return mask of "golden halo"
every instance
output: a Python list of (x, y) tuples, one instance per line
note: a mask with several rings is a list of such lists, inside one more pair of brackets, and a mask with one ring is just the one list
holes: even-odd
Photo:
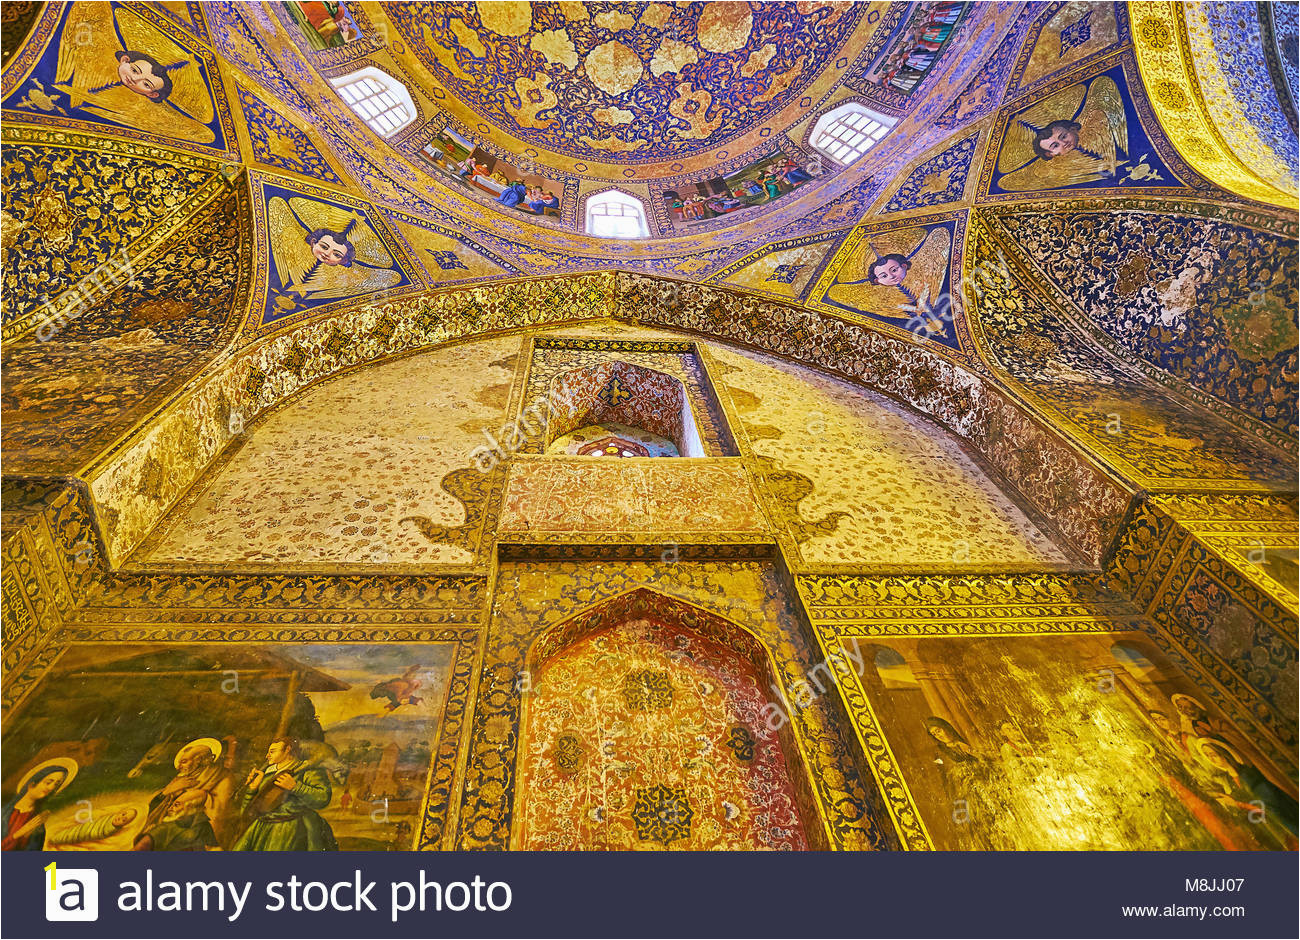
[(177, 750), (173, 763), (175, 768), (179, 770), (179, 760), (180, 754), (190, 747), (197, 745), (205, 746), (212, 753), (214, 760), (220, 758), (223, 750), (222, 743), (217, 739), (210, 737), (202, 737), (192, 740)]
[(79, 766), (76, 760), (70, 757), (60, 757), (51, 759), (38, 764), (25, 775), (20, 782), (16, 792), (22, 794), (30, 781), (37, 773), (52, 766), (58, 766), (65, 774), (65, 778), (58, 791), (51, 795), (56, 795), (69, 785), (78, 773)]

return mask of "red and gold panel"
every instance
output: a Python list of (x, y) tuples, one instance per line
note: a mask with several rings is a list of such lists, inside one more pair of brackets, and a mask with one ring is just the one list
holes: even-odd
[(779, 736), (765, 719), (767, 678), (739, 653), (691, 631), (651, 619), (635, 618), (575, 641), (539, 666), (526, 710), (520, 793), (527, 795), (518, 817), (518, 848), (622, 850), (800, 850), (809, 847)]

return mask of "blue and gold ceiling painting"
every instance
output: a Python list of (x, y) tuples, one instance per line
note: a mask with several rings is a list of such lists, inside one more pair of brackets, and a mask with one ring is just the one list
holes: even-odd
[(751, 130), (792, 99), (819, 73), (818, 63), (833, 62), (867, 5), (812, 4), (640, 3), (582, 6), (548, 2), (460, 4), (393, 3), (384, 7), (387, 17), (407, 46), (447, 90), (486, 121), (535, 146), (583, 160), (635, 163), (680, 158), (708, 150)]
[(261, 198), (269, 244), (270, 261), (262, 323), (268, 324), (341, 301), (364, 297), (373, 300), (387, 292), (411, 286), (412, 282), (387, 234), (366, 209), (330, 199), (309, 196), (269, 183), (262, 186)]
[(936, 206), (959, 201), (963, 198), (971, 164), (980, 135), (974, 134), (953, 144), (916, 167), (897, 188), (881, 211), (891, 213)]
[(476, 244), (462, 233), (430, 221), (393, 210), (386, 210), (385, 214), (398, 236), (408, 249), (409, 257), (416, 259), (425, 273), (424, 280), (428, 286), (442, 286), (469, 281), (477, 281), (517, 275), (521, 272), (508, 261), (480, 244)]
[(1123, 4), (1102, 3), (1091, 0), (1072, 0), (1047, 4), (1028, 31), (1012, 75), (1009, 92), (1018, 95), (1039, 86), (1052, 78), (1096, 60), (1114, 50), (1127, 27), (1127, 15)]
[(343, 182), (328, 161), (305, 132), (290, 121), (279, 108), (267, 103), (255, 93), (237, 84), (236, 89), (251, 143), (253, 158), (261, 165), (277, 170), (285, 170), (302, 175), (322, 183), (343, 186)]
[[(266, 298), (249, 309), (253, 330), (268, 333), (366, 297), (504, 278), (620, 268), (715, 283), (924, 336), (949, 356), (971, 357), (959, 311), (936, 309), (958, 257), (966, 208), (1068, 193), (1103, 199), (1209, 190), (1169, 144), (1141, 85), (1125, 5), (1071, 2), (1013, 7), (937, 2), (905, 5), (483, 4), (340, 6), (329, 22), (308, 22), (321, 42), (291, 42), (305, 27), (280, 5), (80, 4), (47, 8), (3, 74), (6, 117), (25, 125), (89, 131), (118, 149), (139, 140), (198, 155), (222, 151), (289, 195), (253, 200), (265, 262)], [(564, 183), (559, 219), (502, 211), (466, 197), (420, 153), (447, 127), (460, 127), (494, 159)], [(409, 131), (367, 146), (368, 128), (341, 101), (328, 79), (371, 64), (407, 81), (419, 115)], [(869, 154), (845, 168), (818, 162), (810, 137), (817, 117), (849, 99), (884, 108), (899, 123)], [(583, 209), (592, 195), (625, 187), (644, 201), (651, 238), (599, 239), (585, 234)], [(358, 235), (348, 262), (290, 257), (316, 229), (343, 232), (308, 216), (334, 213)], [(926, 73), (896, 107), (880, 104), (899, 42), (930, 53)], [(873, 249), (904, 258), (900, 283), (871, 283), (865, 267)], [(1270, 50), (1288, 36), (1285, 11), (1268, 19)], [(229, 104), (247, 128), (236, 137)]]
[(896, 327), (918, 337), (959, 351), (962, 347), (959, 333), (964, 332), (960, 303), (951, 284), (953, 253), (960, 236), (957, 220), (951, 217), (924, 224), (914, 221), (909, 224), (855, 229), (846, 239), (835, 260), (818, 283), (812, 294), (823, 308), (851, 318), (865, 318)]
[(771, 244), (725, 267), (709, 279), (713, 281), (788, 300), (801, 298), (818, 278), (847, 232), (843, 231), (822, 235), (805, 236)]
[(993, 155), (986, 162), (984, 176), (990, 177), (989, 194), (1019, 194), (1064, 189), (1090, 189), (1129, 186), (1145, 188), (1182, 187), (1182, 183), (1167, 166), (1146, 133), (1129, 96), (1123, 68), (1117, 64), (1103, 72), (1046, 93), (1038, 101), (1004, 115), (998, 126), (1001, 136)]
[[(1240, 158), (1281, 190), (1295, 194), (1294, 181), (1300, 166), (1291, 83), (1295, 81), (1297, 68), (1296, 3), (1273, 3), (1252, 5), (1199, 4), (1186, 12), (1192, 51), (1197, 53), (1197, 76), (1208, 105), (1215, 107), (1223, 102), (1221, 117), (1228, 141)], [(1263, 50), (1259, 57), (1242, 56), (1237, 52), (1242, 45)], [(1289, 29), (1289, 49), (1277, 45), (1279, 36), (1284, 44)], [(1275, 23), (1282, 31), (1264, 38)]]
[(1023, 39), (1024, 31), (1034, 19), (1034, 11), (1030, 8), (1021, 10), (1002, 40), (952, 102), (933, 122), (938, 128), (955, 128), (987, 116), (1001, 104)]
[(211, 38), (204, 17), (204, 7), (208, 4), (201, 2), (178, 0), (159, 0), (152, 4), (164, 14), (188, 30), (205, 43), (211, 43)]
[(143, 6), (112, 3), (79, 3), (47, 9), (22, 56), (6, 70), (4, 110), (8, 119), (85, 128), (106, 127), (126, 136), (202, 152), (233, 150), (230, 114), (211, 53), (170, 19)]
[[(1293, 132), (1297, 131), (1297, 108), (1300, 103), (1300, 15), (1300, 6), (1295, 3), (1278, 3), (1257, 6), (1260, 43), (1280, 107)], [(1267, 116), (1260, 115), (1261, 120), (1268, 120)], [(1225, 53), (1230, 47), (1225, 42)]]

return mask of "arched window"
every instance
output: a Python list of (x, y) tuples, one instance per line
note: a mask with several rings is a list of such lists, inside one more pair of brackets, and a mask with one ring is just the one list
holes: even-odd
[(895, 123), (895, 119), (878, 114), (856, 102), (849, 102), (822, 115), (815, 124), (810, 140), (812, 146), (841, 165), (851, 164), (878, 143)]
[(379, 69), (372, 67), (366, 67), (339, 78), (330, 80), (343, 101), (381, 136), (390, 137), (414, 121), (417, 113), (412, 97), (404, 85)]
[(619, 238), (636, 238), (649, 236), (644, 206), (640, 200), (619, 190), (612, 190), (592, 197), (588, 200), (586, 210), (586, 230), (588, 234), (604, 237)]

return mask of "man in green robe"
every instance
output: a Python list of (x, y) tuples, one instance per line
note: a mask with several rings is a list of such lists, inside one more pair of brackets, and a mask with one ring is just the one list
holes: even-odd
[(240, 805), (245, 818), (252, 820), (234, 846), (235, 851), (328, 851), (339, 849), (332, 828), (316, 811), (328, 805), (331, 797), (331, 786), (326, 772), (317, 764), (303, 758), (297, 740), (279, 737), (268, 746), (265, 766), (251, 770), (241, 794)]

